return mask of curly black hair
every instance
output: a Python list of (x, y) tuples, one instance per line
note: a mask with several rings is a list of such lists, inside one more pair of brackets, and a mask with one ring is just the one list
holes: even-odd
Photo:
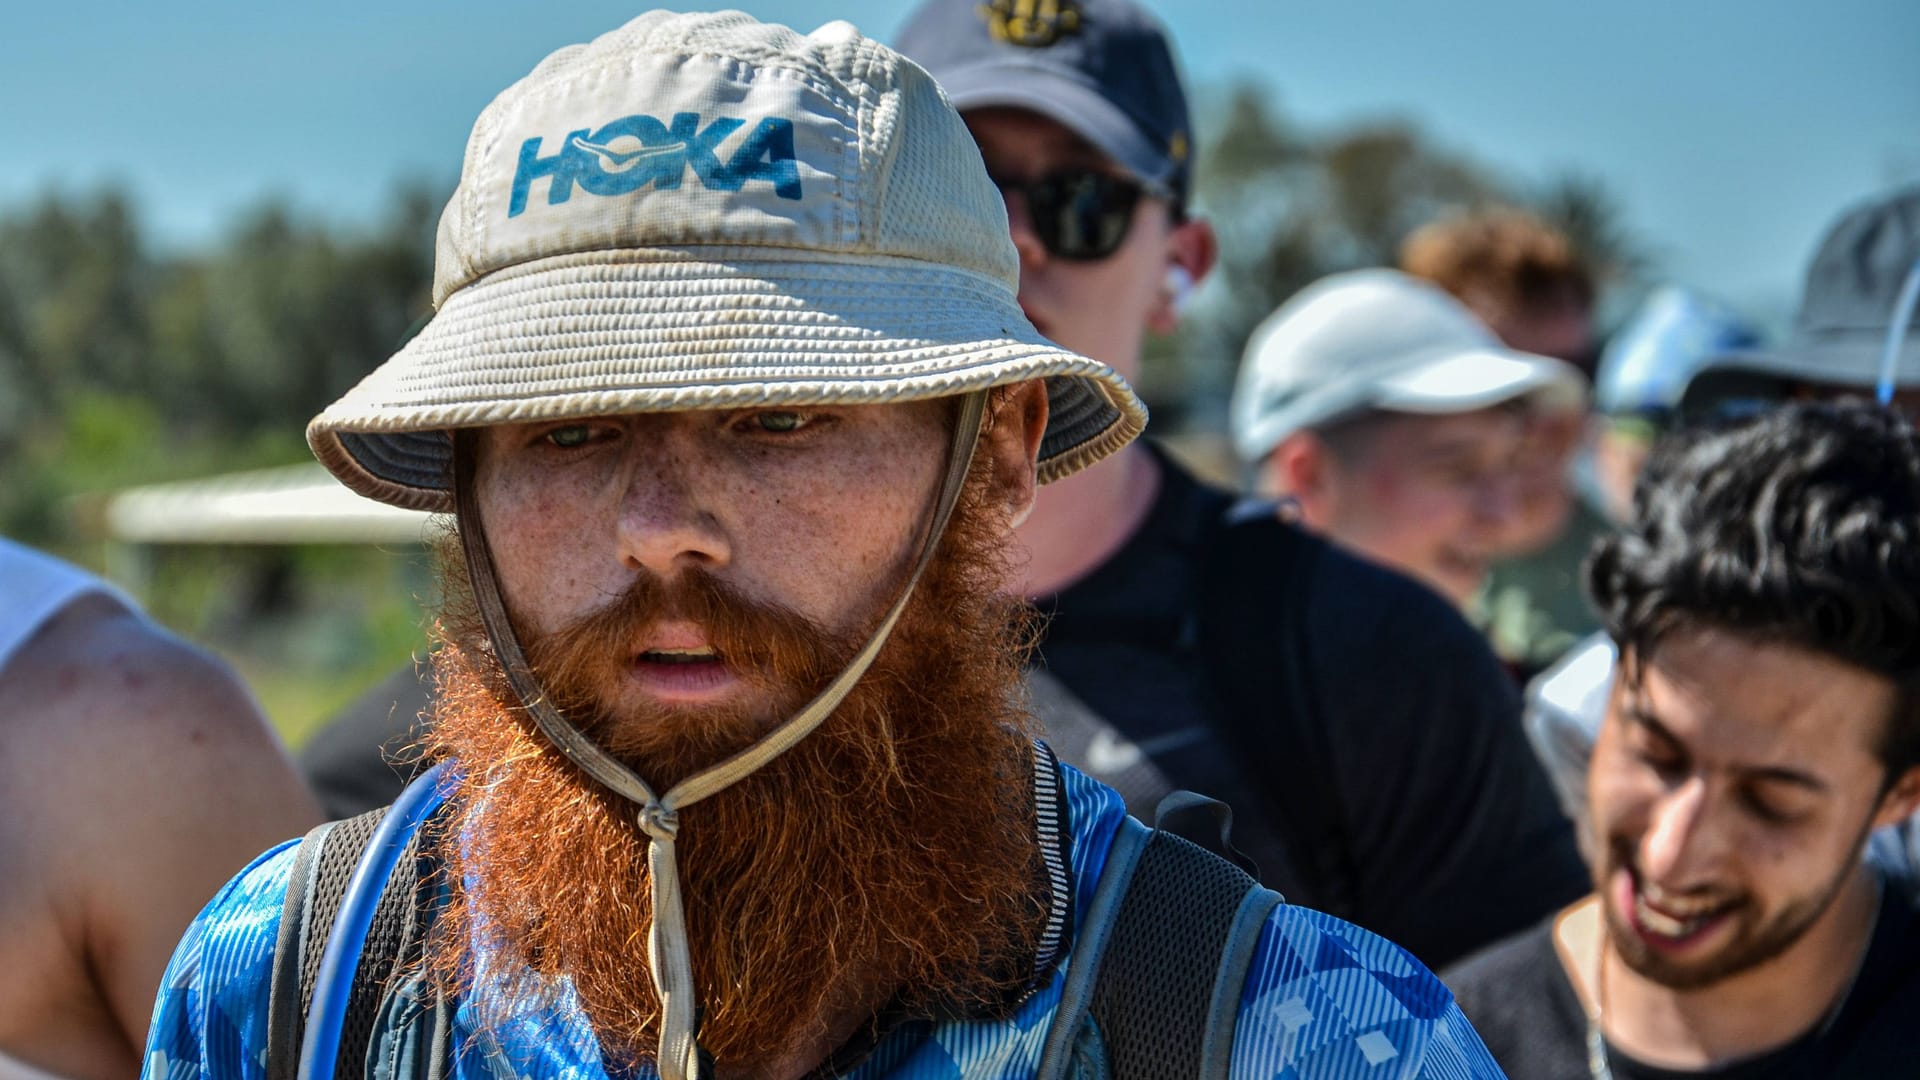
[(1756, 640), (1814, 650), (1893, 680), (1898, 702), (1878, 748), (1890, 782), (1920, 762), (1920, 434), (1896, 411), (1862, 402), (1789, 404), (1739, 424), (1675, 437), (1657, 447), (1635, 490), (1633, 523), (1597, 544), (1586, 566), (1587, 588), (1607, 630), (1623, 651), (1644, 660), (1676, 628), (1720, 628)]

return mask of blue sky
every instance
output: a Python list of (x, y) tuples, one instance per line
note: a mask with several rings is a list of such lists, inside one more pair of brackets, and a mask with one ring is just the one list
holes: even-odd
[[(1311, 4), (1264, 0), (1159, 0), (1191, 84), (1205, 87), (1247, 74), (1264, 80), (1286, 112), (1311, 128), (1382, 116), (1411, 118), (1444, 145), (1526, 182), (1572, 168), (1604, 178), (1673, 276), (1756, 308), (1784, 308), (1822, 227), (1847, 203), (1899, 180), (1920, 180), (1920, 3), (1900, 0), (1623, 0), (1580, 5), (1539, 0), (1346, 0)], [(452, 183), (472, 119), (492, 96), (553, 49), (613, 27), (642, 7), (589, 0), (561, 4), (336, 0), (325, 4), (68, 2), (15, 4), (0, 35), (0, 206), (15, 205), (44, 191), (123, 183), (163, 244), (188, 247), (215, 239), (235, 213), (273, 194), (344, 225), (370, 220), (405, 176)], [(886, 39), (909, 7), (873, 0), (745, 0), (753, 14), (805, 28), (841, 16)]]

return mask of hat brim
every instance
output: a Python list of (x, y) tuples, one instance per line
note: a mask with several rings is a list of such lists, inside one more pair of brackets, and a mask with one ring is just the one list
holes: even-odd
[(1283, 440), (1299, 431), (1324, 428), (1374, 410), (1421, 415), (1442, 415), (1469, 412), (1528, 397), (1543, 411), (1582, 408), (1587, 398), (1586, 380), (1572, 365), (1547, 357), (1501, 350), (1447, 348), (1412, 357), (1388, 375), (1336, 378), (1263, 415), (1244, 417), (1245, 402), (1257, 401), (1244, 388), (1236, 398), (1236, 448), (1245, 462), (1260, 461)]
[(1586, 382), (1577, 369), (1559, 360), (1531, 354), (1490, 350), (1452, 352), (1413, 364), (1379, 380), (1369, 402), (1373, 407), (1388, 411), (1423, 414), (1450, 414), (1474, 411), (1526, 397), (1543, 410), (1581, 408), (1586, 401)]
[[(1801, 341), (1778, 349), (1732, 351), (1716, 357), (1694, 372), (1692, 378), (1716, 372), (1747, 372), (1796, 382), (1867, 390), (1876, 387), (1885, 357), (1885, 333), (1877, 335), (1853, 334), (1830, 340)], [(1902, 387), (1920, 385), (1920, 337), (1911, 337), (1903, 343), (1896, 365), (1895, 384)]]
[(1002, 282), (960, 268), (898, 257), (834, 256), (776, 249), (707, 247), (586, 252), (530, 261), (489, 275), (450, 295), (428, 327), (308, 426), (308, 442), (317, 456), (348, 488), (391, 505), (442, 512), (451, 510), (450, 429), (600, 415), (802, 404), (877, 404), (948, 396), (1039, 378), (1046, 378), (1051, 409), (1039, 457), (1039, 481), (1058, 479), (1114, 452), (1144, 429), (1146, 411), (1129, 386), (1107, 366), (1059, 347), (1039, 336)]
[(1013, 59), (997, 59), (944, 72), (939, 82), (956, 111), (998, 107), (1016, 108), (1038, 113), (1074, 132), (1138, 178), (1172, 190), (1180, 166), (1142, 132), (1132, 119), (1095, 88), (1051, 69)]

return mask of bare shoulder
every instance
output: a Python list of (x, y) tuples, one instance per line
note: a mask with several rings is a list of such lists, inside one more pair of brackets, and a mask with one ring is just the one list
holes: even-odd
[[(226, 880), (262, 850), (312, 826), (319, 811), (241, 680), (222, 662), (102, 595), (79, 599), (46, 624), (0, 671), (0, 820), (0, 854), (10, 869), (0, 909), (43, 912), (42, 985), (72, 984), (98, 1000), (65, 1004), (69, 1016), (97, 1011), (137, 1047), (166, 960), (190, 920)], [(38, 1032), (53, 1037), (59, 1028), (52, 1020)], [(101, 1039), (99, 1032), (69, 1036)]]
[[(223, 762), (284, 760), (284, 754), (243, 684), (223, 662), (102, 595), (78, 600), (53, 619), (0, 672), (0, 691), (7, 702), (7, 740), (35, 752), (34, 770), (47, 782), (92, 787), (87, 778), (116, 773), (115, 764), (138, 765), (129, 771), (165, 780), (200, 773)], [(146, 786), (137, 775), (111, 775), (111, 787)]]
[[(102, 596), (77, 601), (53, 620), (0, 673), (0, 700), (8, 701), (6, 741), (32, 760), (13, 762), (22, 774), (10, 777), (37, 794), (43, 807), (69, 807), (62, 830), (92, 842), (80, 851), (109, 852), (144, 844), (151, 835), (172, 837), (169, 847), (213, 840), (228, 832), (297, 826), (316, 814), (284, 750), (241, 681), (222, 661)], [(231, 820), (235, 813), (260, 813), (257, 826)]]

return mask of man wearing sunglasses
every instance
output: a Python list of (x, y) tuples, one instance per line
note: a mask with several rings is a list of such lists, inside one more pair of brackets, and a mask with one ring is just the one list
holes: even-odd
[[(1483, 641), (1447, 604), (1398, 574), (1372, 567), (1199, 482), (1151, 444), (1140, 444), (1041, 493), (1019, 535), (1030, 554), (1019, 585), (1050, 617), (1031, 689), (1056, 751), (1123, 793), (1132, 812), (1149, 820), (1170, 790), (1198, 790), (1232, 806), (1232, 841), (1288, 899), (1322, 908), (1390, 936), (1433, 965), (1528, 923), (1583, 892), (1585, 881), (1571, 834), (1518, 730), (1516, 696)], [(1173, 330), (1184, 295), (1215, 263), (1213, 229), (1188, 211), (1192, 142), (1187, 105), (1167, 39), (1152, 17), (1126, 0), (931, 0), (911, 15), (896, 44), (935, 75), (963, 116), (1004, 199), (1021, 269), (1019, 304), (1045, 336), (1137, 378), (1146, 333)]]

